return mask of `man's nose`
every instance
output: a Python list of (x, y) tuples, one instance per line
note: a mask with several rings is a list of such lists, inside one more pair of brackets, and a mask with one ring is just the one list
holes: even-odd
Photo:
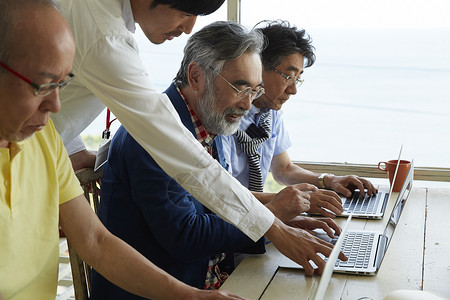
[(41, 110), (48, 111), (54, 113), (58, 113), (61, 108), (61, 103), (59, 97), (59, 89), (58, 87), (55, 91), (48, 95), (44, 97), (44, 99), (40, 107)]
[(241, 99), (240, 104), (240, 108), (247, 110), (247, 111), (251, 109), (252, 103), (254, 99), (252, 94), (249, 94)]
[(297, 92), (297, 86), (294, 84), (290, 84), (292, 85), (287, 86), (286, 90), (285, 90), (287, 94), (291, 95), (295, 95)]
[(197, 16), (193, 15), (193, 16), (188, 17), (187, 20), (186, 20), (179, 26), (179, 30), (185, 33), (185, 34), (189, 34), (191, 33), (194, 26), (196, 22)]

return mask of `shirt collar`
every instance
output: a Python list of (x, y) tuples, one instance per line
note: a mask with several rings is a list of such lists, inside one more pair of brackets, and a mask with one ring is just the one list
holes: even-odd
[(126, 27), (130, 32), (135, 33), (136, 29), (135, 22), (133, 14), (131, 7), (130, 0), (121, 0), (122, 4), (122, 14), (125, 24)]
[(256, 107), (256, 106), (252, 104), (252, 106), (248, 113), (249, 116), (253, 116), (257, 115), (260, 111), (260, 109)]
[(263, 108), (261, 109), (257, 107), (254, 105), (253, 104), (250, 110), (249, 109), (248, 117), (252, 119), (254, 119), (258, 118), (262, 114), (270, 111), (270, 109), (268, 108)]
[(29, 142), (27, 141), (31, 138), (29, 138), (19, 142), (10, 142), (9, 147), (8, 146), (10, 153), (10, 157), (11, 161), (19, 152), (21, 152), (24, 146), (25, 145)]
[(204, 147), (208, 147), (208, 148), (212, 146), (214, 139), (216, 135), (208, 132), (206, 130), (199, 119), (198, 118), (195, 113), (186, 100), (180, 89), (176, 87), (178, 92), (183, 100), (184, 100), (190, 114), (192, 122), (193, 123), (196, 134), (197, 139)]

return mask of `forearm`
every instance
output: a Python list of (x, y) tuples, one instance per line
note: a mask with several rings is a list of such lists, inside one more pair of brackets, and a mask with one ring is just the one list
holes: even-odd
[(275, 196), (277, 194), (273, 193), (257, 192), (252, 192), (252, 193), (261, 203), (265, 205), (271, 201)]
[(320, 187), (318, 181), (318, 177), (320, 174), (309, 171), (298, 166), (291, 162), (288, 166), (280, 170), (275, 169), (272, 173), (274, 178), (278, 183), (286, 185), (291, 185), (301, 183), (307, 183), (315, 185), (316, 187)]
[(286, 230), (286, 226), (282, 221), (277, 218), (276, 217), (272, 225), (266, 233), (265, 236), (267, 239), (275, 243), (273, 244), (276, 244), (279, 239), (283, 239), (283, 234), (284, 234)]

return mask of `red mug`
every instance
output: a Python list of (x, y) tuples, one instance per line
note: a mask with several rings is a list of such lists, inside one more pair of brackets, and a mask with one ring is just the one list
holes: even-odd
[(394, 176), (397, 163), (398, 160), (390, 160), (387, 162), (379, 162), (378, 167), (378, 169), (384, 172), (387, 172), (389, 176), (389, 180), (391, 185), (393, 184), (393, 188), (392, 191), (395, 192), (400, 192), (402, 186), (407, 175), (409, 169), (411, 165), (411, 161), (401, 160), (400, 161), (395, 182), (394, 184), (393, 182), (393, 178)]

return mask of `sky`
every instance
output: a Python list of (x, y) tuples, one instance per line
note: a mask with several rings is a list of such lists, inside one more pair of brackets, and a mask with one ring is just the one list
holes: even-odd
[[(277, 0), (275, 6), (273, 0), (241, 0), (242, 21), (244, 25), (252, 26), (262, 19), (286, 19), (299, 26), (305, 28), (414, 28), (431, 28), (450, 27), (450, 0), (444, 0), (338, 0), (316, 0), (312, 1), (298, 0)], [(219, 15), (226, 19), (226, 2), (214, 16), (199, 17), (195, 30), (199, 29), (213, 21)]]

